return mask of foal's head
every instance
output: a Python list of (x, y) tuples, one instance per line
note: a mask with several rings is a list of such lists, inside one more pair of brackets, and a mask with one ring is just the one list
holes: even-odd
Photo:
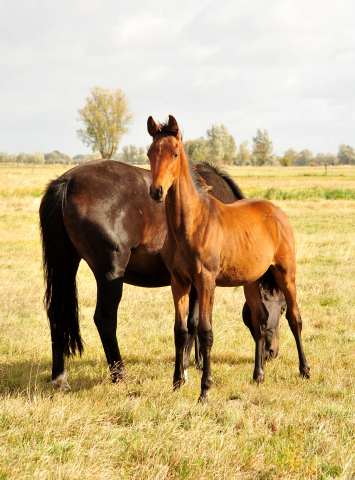
[(147, 153), (150, 161), (152, 177), (152, 183), (150, 187), (150, 196), (156, 202), (161, 202), (164, 200), (168, 190), (173, 183), (178, 179), (180, 172), (180, 148), (181, 144), (178, 124), (173, 116), (169, 115), (168, 123), (164, 125), (157, 125), (151, 116), (148, 118), (147, 125), (149, 134), (153, 137), (153, 141)]

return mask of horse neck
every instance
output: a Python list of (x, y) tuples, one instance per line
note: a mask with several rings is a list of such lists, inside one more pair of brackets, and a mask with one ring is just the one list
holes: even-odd
[(201, 196), (197, 190), (190, 173), (188, 162), (182, 144), (180, 144), (180, 173), (179, 177), (172, 185), (168, 191), (165, 204), (166, 210), (168, 229), (174, 236), (184, 235), (185, 239), (190, 237), (193, 232), (194, 220), (201, 210)]

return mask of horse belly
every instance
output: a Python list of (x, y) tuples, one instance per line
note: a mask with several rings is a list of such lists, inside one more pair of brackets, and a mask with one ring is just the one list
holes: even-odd
[(232, 250), (222, 259), (219, 273), (216, 279), (216, 285), (226, 287), (241, 286), (249, 284), (259, 279), (267, 270), (273, 261), (274, 252), (271, 244), (264, 244), (261, 248), (260, 246), (253, 248), (253, 246), (249, 244), (244, 248), (237, 248), (234, 256)]
[(131, 256), (125, 271), (123, 280), (126, 283), (136, 286), (151, 288), (161, 287), (170, 285), (171, 281), (171, 276), (161, 257), (160, 252), (155, 254), (145, 252), (139, 247), (131, 249)]

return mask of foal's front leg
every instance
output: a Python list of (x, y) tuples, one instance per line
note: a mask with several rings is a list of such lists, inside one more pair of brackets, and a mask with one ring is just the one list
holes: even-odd
[(215, 286), (215, 281), (212, 275), (205, 275), (197, 281), (196, 288), (198, 293), (199, 305), (199, 312), (198, 335), (201, 347), (203, 358), (203, 373), (201, 381), (201, 391), (199, 399), (199, 402), (205, 403), (208, 402), (208, 390), (213, 386), (213, 382), (211, 374), (211, 361), (210, 356), (213, 343), (212, 318), (212, 314)]
[(173, 382), (174, 390), (179, 389), (180, 387), (185, 381), (187, 373), (184, 369), (184, 353), (188, 338), (188, 333), (187, 322), (189, 306), (189, 295), (191, 287), (191, 284), (185, 284), (178, 278), (172, 275), (171, 280), (171, 285), (175, 308), (175, 321), (174, 332), (176, 356), (175, 361), (175, 368)]

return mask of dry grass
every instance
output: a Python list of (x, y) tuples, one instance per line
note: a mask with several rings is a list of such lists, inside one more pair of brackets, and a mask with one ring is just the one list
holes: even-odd
[[(176, 394), (172, 394), (173, 357), (173, 305), (169, 288), (149, 290), (125, 286), (123, 299), (119, 308), (118, 338), (129, 375), (127, 382), (117, 385), (109, 384), (106, 361), (92, 318), (95, 305), (95, 283), (87, 265), (80, 265), (79, 288), (82, 332), (87, 346), (83, 357), (69, 360), (67, 369), (72, 391), (66, 394), (53, 390), (50, 382), (51, 358), (49, 330), (42, 306), (43, 285), (41, 270), (37, 212), (40, 198), (32, 192), (42, 191), (47, 179), (65, 170), (44, 168), (26, 169), (5, 167), (0, 170), (0, 294), (0, 479), (125, 479), (170, 479), (174, 478), (207, 479), (351, 479), (355, 477), (355, 389), (354, 384), (355, 310), (354, 277), (355, 255), (355, 201), (341, 200), (277, 201), (291, 219), (296, 235), (298, 264), (298, 301), (304, 321), (304, 344), (312, 375), (309, 381), (299, 378), (296, 347), (286, 321), (282, 319), (280, 357), (266, 365), (266, 383), (258, 387), (251, 382), (253, 369), (253, 341), (241, 321), (242, 289), (217, 289), (214, 313), (215, 341), (212, 354), (215, 385), (208, 406), (197, 405), (201, 373), (190, 367), (188, 383)], [(242, 187), (252, 189), (255, 181), (260, 187), (305, 188), (303, 173), (312, 173), (312, 169), (290, 169), (286, 180), (285, 169), (234, 169)], [(355, 169), (347, 169), (347, 175), (350, 189)], [(342, 180), (328, 179), (338, 188)], [(318, 182), (329, 181), (321, 177)]]

